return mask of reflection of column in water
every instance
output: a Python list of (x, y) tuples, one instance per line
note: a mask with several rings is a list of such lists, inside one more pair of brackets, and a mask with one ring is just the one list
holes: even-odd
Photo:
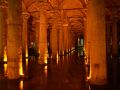
[(90, 84), (89, 86), (89, 90), (91, 90)]
[(26, 44), (25, 48), (26, 47), (25, 53), (27, 53), (25, 55), (28, 59), (28, 46)]
[(47, 74), (48, 66), (45, 66), (44, 69), (45, 76), (47, 79)]
[(48, 54), (45, 54), (44, 59), (44, 63), (47, 64), (47, 62)]
[(58, 52), (56, 58), (57, 56), (57, 64), (58, 66), (59, 59)]
[(4, 75), (7, 76), (7, 64), (4, 64)]
[(24, 76), (28, 76), (28, 58), (26, 58), (25, 61), (25, 65)]
[(20, 83), (20, 90), (23, 90), (23, 80), (21, 80)]
[(28, 58), (26, 58), (25, 62), (26, 60), (26, 71), (28, 71)]

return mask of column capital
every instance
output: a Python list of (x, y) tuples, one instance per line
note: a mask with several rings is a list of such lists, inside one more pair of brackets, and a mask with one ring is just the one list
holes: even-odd
[(29, 14), (28, 12), (22, 12), (23, 19), (28, 19), (30, 15)]
[(7, 3), (9, 3), (5, 0), (1, 0), (0, 3), (0, 8), (7, 8)]

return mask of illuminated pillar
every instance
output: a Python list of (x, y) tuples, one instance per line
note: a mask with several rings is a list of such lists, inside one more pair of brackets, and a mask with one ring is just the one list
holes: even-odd
[(69, 42), (69, 48), (71, 52), (72, 48), (72, 32), (69, 33), (69, 39), (70, 37)]
[(22, 10), (21, 5), (22, 5), (21, 2), (23, 1), (19, 0), (8, 0), (8, 24), (7, 39), (7, 47), (8, 63), (7, 61), (8, 66), (7, 71), (8, 69), (8, 79), (18, 79), (21, 73), (20, 72), (20, 62), (22, 62), (22, 19), (21, 15), (22, 17), (21, 13), (22, 15), (21, 10)]
[(64, 55), (64, 37), (63, 32), (64, 34), (62, 26), (60, 23), (59, 28), (59, 55)]
[(42, 64), (46, 63), (47, 57), (48, 57), (47, 44), (47, 23), (46, 19), (45, 14), (41, 12), (40, 15), (40, 24), (39, 37), (39, 48), (40, 58), (39, 63)]
[(58, 32), (57, 23), (55, 19), (52, 25), (51, 36), (50, 34), (51, 38), (51, 42), (52, 54), (52, 58), (55, 59), (57, 58), (58, 50), (58, 35), (59, 37)]
[(87, 42), (85, 42), (89, 44), (86, 44), (90, 46), (88, 46), (90, 50), (90, 83), (93, 84), (99, 85), (103, 85), (107, 83), (107, 79), (106, 62), (106, 41), (105, 24), (105, 9), (104, 0), (90, 0), (88, 4), (87, 21)]
[(66, 54), (68, 51), (68, 24), (66, 23), (63, 24), (64, 36), (64, 53)]
[(6, 23), (7, 15), (7, 10), (5, 9), (7, 9), (5, 5), (4, 4), (3, 2), (0, 6), (0, 60), (2, 60), (4, 56), (3, 53), (4, 55), (4, 51), (6, 44), (7, 40), (6, 39), (7, 35), (6, 37), (7, 33), (6, 35), (7, 31), (7, 21)]
[(74, 33), (70, 33), (70, 50), (72, 51), (74, 49), (75, 45), (75, 38), (73, 34)]
[[(39, 20), (35, 20), (36, 30), (35, 29), (36, 36), (35, 34), (36, 38), (35, 43), (36, 47), (35, 45), (36, 48), (36, 51), (39, 52), (39, 35), (40, 25), (40, 18)], [(39, 54), (40, 54), (41, 53), (39, 53)]]
[(27, 21), (29, 17), (29, 14), (27, 12), (23, 12), (22, 14), (23, 18), (23, 25), (22, 38), (22, 51), (23, 55), (22, 53), (23, 57), (28, 57), (28, 34)]
[(68, 53), (70, 50), (70, 32), (68, 27)]

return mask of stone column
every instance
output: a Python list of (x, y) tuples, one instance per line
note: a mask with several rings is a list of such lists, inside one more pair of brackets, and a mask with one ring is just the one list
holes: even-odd
[(8, 0), (8, 24), (7, 39), (7, 47), (8, 63), (7, 61), (8, 66), (7, 71), (8, 69), (8, 79), (17, 79), (19, 78), (21, 73), (20, 64), (22, 61), (22, 12), (21, 14), (22, 8), (22, 1), (20, 0)]
[(68, 26), (68, 53), (70, 50), (70, 31)]
[(39, 48), (40, 58), (39, 63), (41, 64), (48, 63), (46, 61), (48, 57), (47, 43), (47, 20), (45, 14), (42, 12), (40, 12), (40, 24), (39, 37)]
[(87, 42), (85, 43), (89, 43), (86, 45), (90, 45), (87, 47), (90, 47), (90, 80), (89, 80), (91, 84), (102, 85), (103, 85), (107, 83), (107, 79), (106, 62), (106, 40), (105, 23), (105, 7), (104, 0), (90, 0), (88, 3), (87, 20)]
[(7, 17), (7, 10), (6, 6), (4, 2), (2, 2), (0, 6), (0, 62), (3, 61), (4, 53), (5, 47), (6, 49), (6, 45), (7, 39), (6, 41), (7, 37), (6, 34), (7, 36), (7, 21), (6, 23)]
[[(35, 43), (36, 46), (34, 47), (36, 47), (36, 51), (39, 52), (39, 36), (40, 26), (40, 18), (39, 20), (35, 20), (36, 30), (35, 29), (36, 36), (35, 34), (36, 38)], [(41, 53), (39, 53), (39, 54), (40, 54)]]
[(72, 48), (72, 34), (73, 33), (69, 32), (69, 39), (70, 37), (69, 42), (69, 49), (71, 52)]
[(64, 33), (63, 29), (62, 22), (60, 22), (59, 29), (59, 54), (60, 56), (64, 55)]
[(67, 54), (68, 52), (68, 23), (64, 23), (63, 25), (64, 35), (64, 53)]
[(113, 78), (112, 76), (113, 80), (113, 83), (116, 88), (118, 81), (118, 76), (119, 78), (118, 74), (118, 70), (119, 72), (118, 67), (119, 69), (118, 64), (118, 43), (117, 36), (118, 38), (117, 29), (117, 20), (115, 17), (113, 20), (112, 36), (112, 60), (113, 68), (112, 66), (113, 70), (112, 72), (113, 74)]
[(112, 65), (112, 57), (111, 59), (112, 51), (112, 42), (111, 44), (112, 38), (112, 25), (110, 21), (111, 20), (106, 20), (106, 52), (107, 66), (107, 72), (108, 76), (107, 74), (108, 78), (107, 76), (108, 80), (108, 84), (110, 85), (112, 81), (111, 79), (113, 78), (112, 73), (112, 69), (111, 71)]
[(28, 28), (27, 23), (29, 16), (30, 15), (26, 12), (24, 12), (22, 13), (23, 21), (23, 25), (22, 38), (22, 54), (23, 56), (21, 57), (25, 58), (28, 57)]
[(52, 54), (52, 58), (55, 59), (57, 58), (58, 50), (58, 33), (57, 22), (58, 21), (54, 20), (52, 25), (51, 36), (50, 34), (51, 38), (51, 42)]
[(72, 52), (74, 48), (75, 50), (75, 37), (72, 32), (71, 34), (70, 32), (71, 37), (70, 35), (70, 48)]

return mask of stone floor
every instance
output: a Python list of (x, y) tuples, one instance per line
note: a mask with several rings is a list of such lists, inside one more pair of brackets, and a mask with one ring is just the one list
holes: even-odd
[(79, 53), (75, 53), (75, 52), (60, 58), (59, 58), (56, 60), (48, 59), (46, 62), (48, 63), (44, 65), (40, 65), (37, 60), (31, 59), (27, 60), (24, 60), (22, 65), (23, 71), (24, 76), (20, 79), (16, 80), (8, 80), (7, 78), (7, 74), (6, 70), (7, 64), (0, 64), (0, 90), (110, 90), (106, 88), (108, 87), (102, 87), (90, 85), (86, 82), (86, 70), (84, 62), (84, 59), (80, 57)]

